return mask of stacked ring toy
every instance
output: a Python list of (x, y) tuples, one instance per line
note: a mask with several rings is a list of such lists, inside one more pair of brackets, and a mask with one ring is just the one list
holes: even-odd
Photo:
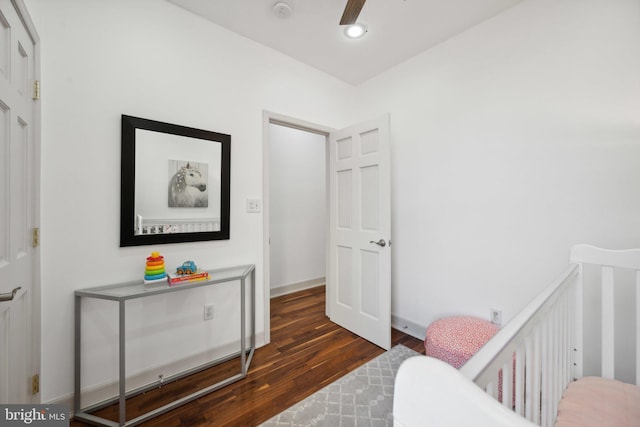
[(160, 255), (160, 253), (155, 251), (151, 253), (151, 256), (146, 258), (146, 265), (144, 278), (145, 282), (165, 279), (167, 275), (165, 267), (164, 257)]

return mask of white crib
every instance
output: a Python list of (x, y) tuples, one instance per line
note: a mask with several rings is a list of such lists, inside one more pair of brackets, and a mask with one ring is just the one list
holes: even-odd
[(613, 251), (586, 245), (576, 245), (571, 250), (570, 265), (562, 275), (530, 303), (494, 336), (483, 348), (458, 370), (436, 359), (422, 356), (409, 359), (400, 367), (396, 378), (393, 413), (395, 427), (432, 426), (554, 426), (559, 403), (568, 384), (583, 377), (584, 363), (584, 271), (590, 265), (598, 265), (601, 272), (601, 377), (615, 379), (616, 356), (614, 349), (616, 299), (614, 295), (617, 276), (613, 271), (619, 269), (635, 270), (635, 329), (635, 364), (636, 384), (640, 384), (640, 275), (640, 249)]

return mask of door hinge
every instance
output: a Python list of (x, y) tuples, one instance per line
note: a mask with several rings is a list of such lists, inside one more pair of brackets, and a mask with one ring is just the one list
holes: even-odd
[(35, 80), (34, 83), (33, 96), (33, 100), (40, 100), (40, 82), (39, 80)]
[(31, 389), (32, 395), (35, 395), (39, 393), (39, 374), (36, 374), (32, 376), (32, 391)]
[(34, 227), (32, 231), (32, 246), (34, 247), (38, 247), (40, 242), (39, 239), (39, 228), (35, 227)]

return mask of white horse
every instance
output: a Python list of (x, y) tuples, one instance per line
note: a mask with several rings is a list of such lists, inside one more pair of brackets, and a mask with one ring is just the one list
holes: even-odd
[(169, 183), (168, 192), (168, 207), (208, 207), (208, 203), (207, 184), (200, 171), (194, 168), (188, 163), (182, 167), (174, 174)]

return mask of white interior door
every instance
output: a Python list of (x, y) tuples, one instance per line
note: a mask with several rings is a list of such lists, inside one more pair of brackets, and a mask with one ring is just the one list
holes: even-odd
[(383, 348), (389, 349), (391, 345), (391, 254), (390, 246), (391, 226), (390, 181), (389, 115), (329, 134), (330, 206), (330, 242), (328, 267), (328, 298), (330, 302), (329, 313), (331, 320)]
[[(23, 24), (25, 10), (18, 12), (11, 0), (0, 0), (0, 403), (32, 403), (34, 399), (31, 386), (31, 380), (37, 369), (37, 356), (36, 329), (34, 301), (35, 249), (32, 243), (32, 233), (37, 213), (35, 209), (35, 178), (38, 174), (35, 151), (34, 124), (35, 111), (33, 93), (36, 66), (34, 41)], [(17, 1), (18, 6), (23, 7), (22, 1)]]

